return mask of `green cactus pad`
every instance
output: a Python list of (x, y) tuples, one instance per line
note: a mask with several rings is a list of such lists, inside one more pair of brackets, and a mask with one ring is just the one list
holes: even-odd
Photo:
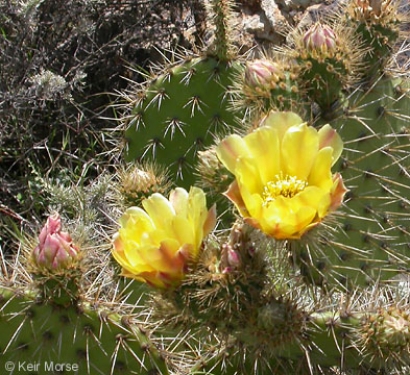
[(362, 40), (369, 48), (363, 55), (365, 64), (367, 65), (365, 76), (371, 80), (376, 79), (385, 66), (391, 56), (394, 45), (400, 38), (400, 31), (401, 27), (406, 21), (405, 11), (401, 11), (400, 2), (390, 1), (380, 1), (372, 3), (352, 1), (345, 2), (343, 12), (345, 16), (345, 22), (354, 29), (358, 40)]
[(348, 77), (349, 72), (345, 65), (344, 61), (339, 61), (335, 58), (324, 58), (323, 61), (319, 61), (309, 56), (306, 60), (300, 59), (300, 63), (304, 70), (300, 74), (300, 81), (299, 85), (306, 90), (310, 99), (317, 103), (321, 109), (327, 111), (331, 109), (333, 104), (337, 100), (344, 85), (344, 77)]
[(49, 304), (40, 303), (27, 294), (19, 293), (3, 289), (1, 293), (0, 314), (1, 338), (0, 343), (1, 363), (2, 369), (6, 368), (5, 374), (54, 374), (61, 373), (94, 374), (159, 374), (169, 374), (164, 360), (160, 355), (143, 330), (138, 328), (132, 317), (122, 316), (114, 313), (107, 309), (96, 308), (86, 305), (61, 307)]
[(387, 79), (382, 79), (364, 92), (355, 94), (351, 99), (345, 114), (331, 124), (337, 129), (346, 145), (340, 161), (337, 166), (349, 190), (344, 205), (327, 224), (331, 231), (317, 237), (311, 236), (312, 241), (308, 240), (309, 245), (298, 251), (303, 264), (303, 271), (317, 281), (346, 286), (366, 285), (379, 281), (387, 281), (400, 271), (407, 271), (410, 264), (410, 231), (408, 220), (410, 213), (410, 129), (409, 124), (410, 98), (403, 81)]
[[(381, 346), (372, 347), (373, 341), (379, 338), (377, 334), (371, 333), (367, 322), (379, 320), (379, 313), (375, 312), (362, 313), (358, 312), (341, 313), (340, 311), (327, 311), (310, 313), (305, 322), (306, 325), (302, 336), (286, 342), (273, 341), (263, 346), (253, 348), (240, 342), (231, 342), (225, 347), (210, 347), (207, 351), (208, 355), (201, 356), (188, 374), (229, 375), (249, 374), (247, 375), (296, 373), (303, 375), (324, 373), (333, 375), (332, 368), (340, 368), (349, 373), (382, 373), (388, 366), (385, 361), (385, 357), (381, 358), (376, 355)], [(393, 366), (398, 363), (405, 364), (409, 362), (407, 352), (408, 344), (398, 346), (397, 351), (389, 364)], [(255, 345), (259, 341), (255, 331)], [(390, 329), (399, 335), (395, 329)]]
[(167, 70), (166, 72), (149, 83), (142, 99), (134, 108), (125, 136), (128, 142), (126, 159), (142, 161), (153, 160), (159, 164), (168, 168), (172, 178), (179, 185), (187, 188), (195, 182), (195, 165), (198, 151), (211, 144), (215, 135), (224, 135), (235, 126), (237, 113), (229, 110), (229, 97), (227, 93), (227, 87), (232, 84), (233, 74), (237, 63), (223, 62), (211, 57), (205, 57), (188, 60)]

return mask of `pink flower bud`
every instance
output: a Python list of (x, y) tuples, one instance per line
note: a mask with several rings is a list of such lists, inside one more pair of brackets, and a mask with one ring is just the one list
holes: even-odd
[(240, 257), (237, 251), (233, 250), (234, 249), (229, 249), (227, 255), (227, 262), (230, 267), (235, 268), (235, 269), (239, 267), (241, 262), (240, 261)]
[(222, 244), (221, 265), (221, 269), (223, 273), (228, 273), (238, 269), (241, 265), (241, 261), (240, 256), (238, 252), (234, 250), (230, 244), (224, 244), (223, 246)]
[(78, 247), (73, 244), (71, 236), (67, 233), (61, 231), (61, 219), (59, 214), (55, 213), (48, 218), (46, 223), (42, 229), (39, 236), (39, 243), (33, 251), (32, 255), (34, 263), (38, 268), (53, 271), (64, 269), (66, 269), (71, 266), (76, 259), (79, 251)]
[(328, 51), (334, 50), (336, 46), (336, 34), (329, 26), (320, 24), (321, 23), (316, 23), (307, 31), (303, 38), (303, 41), (306, 48), (310, 50), (319, 49), (319, 50)]
[(245, 75), (245, 84), (252, 87), (259, 86), (270, 86), (272, 82), (277, 82), (282, 74), (281, 70), (276, 63), (267, 59), (256, 59), (258, 60), (251, 61), (246, 64)]

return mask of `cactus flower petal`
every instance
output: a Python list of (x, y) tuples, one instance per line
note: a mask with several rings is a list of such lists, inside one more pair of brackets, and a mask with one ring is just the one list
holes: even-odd
[(328, 124), (319, 130), (308, 126), (296, 114), (289, 112), (272, 112), (262, 122), (262, 126), (240, 140), (238, 135), (229, 136), (218, 145), (217, 154), (221, 161), (235, 176), (235, 180), (230, 186), (225, 194), (235, 205), (247, 223), (261, 230), (268, 235), (278, 239), (299, 239), (305, 233), (317, 225), (331, 212), (341, 205), (346, 189), (339, 174), (332, 175), (331, 167), (340, 156), (343, 145), (339, 135)]
[[(306, 180), (311, 171), (314, 162), (317, 155), (319, 144), (317, 131), (312, 127), (308, 127), (306, 123), (290, 127), (284, 135), (282, 142), (282, 148), (281, 153), (286, 163), (283, 163), (283, 172), (285, 175), (294, 176), (303, 181)], [(302, 157), (297, 157), (301, 152), (302, 149), (304, 153)]]
[(333, 149), (330, 147), (325, 147), (318, 151), (313, 165), (309, 177), (308, 181), (309, 185), (317, 186), (321, 188), (326, 190), (330, 189), (333, 185), (333, 180), (331, 172), (331, 167), (333, 163)]
[(168, 288), (178, 286), (188, 271), (189, 265), (196, 261), (204, 238), (215, 227), (216, 221), (215, 208), (207, 209), (205, 194), (201, 189), (194, 187), (188, 192), (181, 188), (177, 188), (170, 193), (169, 200), (156, 192), (142, 203), (144, 209), (132, 207), (125, 212), (119, 222), (121, 227), (114, 236), (112, 254), (114, 258), (122, 267), (122, 275), (139, 280), (158, 288)]
[[(256, 160), (264, 159), (266, 162), (257, 169), (260, 181), (264, 183), (268, 182), (272, 177), (280, 172), (280, 149), (279, 138), (276, 133), (272, 132), (270, 128), (263, 127), (245, 137), (245, 141), (252, 156), (251, 164), (254, 164)], [(260, 145), (270, 144), (270, 148), (268, 150)], [(266, 157), (266, 153), (270, 153), (270, 157)]]
[(343, 142), (341, 138), (338, 134), (335, 129), (333, 129), (329, 124), (325, 124), (318, 132), (319, 138), (319, 150), (326, 147), (330, 147), (333, 151), (332, 158), (333, 156), (332, 167), (337, 160), (338, 160), (341, 155), (343, 148)]
[(165, 197), (158, 193), (155, 193), (150, 196), (150, 199), (143, 200), (142, 204), (145, 210), (153, 222), (156, 227), (161, 227), (166, 228), (166, 223), (170, 221), (175, 215), (175, 211), (170, 202)]
[(341, 175), (337, 172), (333, 177), (333, 182), (334, 182), (333, 186), (331, 190), (331, 199), (330, 210), (334, 210), (336, 209), (342, 204), (345, 193), (346, 194), (347, 190), (343, 182)]
[(242, 138), (238, 135), (235, 134), (225, 139), (221, 142), (221, 146), (217, 150), (217, 155), (220, 160), (225, 166), (229, 170), (232, 172), (235, 168), (237, 160), (240, 155), (246, 155), (248, 151), (247, 145)]

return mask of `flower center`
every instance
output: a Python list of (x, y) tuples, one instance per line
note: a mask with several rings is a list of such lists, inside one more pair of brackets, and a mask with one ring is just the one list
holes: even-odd
[(300, 192), (303, 191), (308, 184), (307, 181), (303, 181), (294, 176), (287, 175), (284, 177), (282, 173), (280, 175), (276, 175), (272, 181), (270, 181), (265, 185), (262, 196), (265, 206), (274, 201), (277, 196), (283, 196), (289, 198), (293, 197)]

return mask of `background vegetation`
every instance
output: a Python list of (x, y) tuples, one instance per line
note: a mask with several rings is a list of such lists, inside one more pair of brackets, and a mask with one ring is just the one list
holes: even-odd
[(130, 67), (146, 68), (159, 57), (157, 50), (169, 50), (179, 45), (190, 46), (183, 34), (196, 21), (188, 18), (198, 5), (196, 1), (170, 1), (72, 0), (65, 2), (55, 0), (31, 1), (1, 0), (0, 5), (0, 67), (0, 246), (7, 250), (11, 246), (7, 229), (12, 223), (16, 225), (37, 224), (45, 219), (43, 214), (52, 207), (52, 191), (72, 187), (88, 186), (99, 176), (110, 170), (111, 165), (121, 163), (121, 131), (116, 131), (118, 127), (116, 105), (118, 101), (118, 93), (126, 88), (129, 80), (140, 81), (142, 77)]

